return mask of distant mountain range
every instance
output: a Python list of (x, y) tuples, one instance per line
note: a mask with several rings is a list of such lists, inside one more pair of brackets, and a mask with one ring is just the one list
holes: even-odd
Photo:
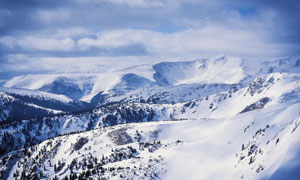
[(71, 74), (44, 74), (17, 76), (3, 83), (0, 89), (0, 179), (196, 179), (297, 179), (300, 166), (298, 159), (300, 152), (300, 131), (298, 127), (300, 123), (300, 57), (292, 57), (269, 61), (253, 61), (235, 57), (228, 57), (223, 55), (194, 61), (164, 62), (152, 65), (142, 65), (101, 73)]

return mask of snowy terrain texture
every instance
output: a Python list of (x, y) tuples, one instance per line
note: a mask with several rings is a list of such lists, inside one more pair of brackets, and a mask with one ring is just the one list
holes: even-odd
[(224, 180), (241, 179), (276, 180), (281, 179), (298, 180), (300, 175), (300, 57), (291, 57), (268, 61), (253, 61), (235, 57), (217, 56), (210, 58), (177, 62), (163, 62), (152, 65), (142, 65), (99, 73), (73, 74), (41, 74), (18, 76), (4, 82), (0, 90), (0, 179), (152, 179), (179, 180), (183, 179), (198, 180)]

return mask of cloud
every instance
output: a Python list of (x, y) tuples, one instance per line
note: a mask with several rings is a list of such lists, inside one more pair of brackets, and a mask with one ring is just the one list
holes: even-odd
[[(77, 67), (83, 67), (84, 58), (89, 59), (94, 56), (95, 60), (86, 62), (94, 63), (103, 61), (103, 59), (118, 60), (123, 63), (132, 59), (144, 61), (140, 63), (151, 63), (164, 60), (187, 60), (207, 56), (213, 56), (219, 54), (224, 54), (238, 56), (251, 56), (270, 57), (299, 55), (300, 49), (300, 1), (294, 0), (287, 1), (281, 0), (262, 0), (242, 1), (230, 0), (226, 1), (220, 0), (98, 0), (67, 0), (63, 1), (43, 0), (11, 0), (7, 1), (0, 1), (0, 69), (2, 78), (5, 70), (7, 76), (22, 72), (24, 73), (39, 72), (29, 67), (34, 66), (42, 72), (55, 71), (55, 66), (51, 62), (57, 62), (62, 61), (66, 64), (73, 64)], [(81, 58), (80, 62), (71, 59)], [(71, 69), (76, 69), (69, 66), (65, 66)]]
[(12, 77), (12, 76), (24, 74), (54, 73), (95, 73), (108, 72), (118, 70), (122, 68), (131, 66), (145, 64), (143, 63), (152, 60), (148, 57), (127, 56), (125, 57), (101, 57), (101, 59), (98, 57), (71, 57), (73, 58), (65, 57), (35, 57), (28, 55), (11, 55), (6, 57), (6, 62), (0, 61), (1, 69), (0, 68), (0, 74), (3, 79), (6, 75), (8, 79)]
[(12, 49), (18, 47), (29, 50), (37, 50), (56, 51), (70, 51), (74, 48), (75, 44), (73, 40), (69, 38), (64, 39), (60, 40), (51, 38), (46, 38), (26, 37), (22, 38), (24, 39), (19, 39), (11, 37), (4, 37), (0, 39), (0, 43)]
[(243, 29), (239, 29), (225, 28), (221, 26), (209, 26), (199, 29), (190, 29), (182, 32), (168, 33), (164, 33), (147, 30), (134, 30), (130, 29), (110, 31), (100, 33), (96, 39), (88, 38), (80, 39), (77, 43), (80, 50), (86, 50), (92, 47), (105, 48), (113, 48), (135, 44), (143, 44), (149, 53), (159, 55), (176, 55), (198, 52), (208, 52), (213, 53), (215, 52), (228, 54), (241, 55), (254, 54), (263, 56), (272, 55), (279, 55), (286, 46), (285, 44), (277, 44), (270, 41), (268, 43), (268, 36), (263, 33), (257, 33)]
[[(131, 7), (140, 7), (145, 8), (154, 7), (163, 6), (165, 4), (164, 1), (160, 0), (102, 0), (110, 3), (114, 3), (122, 5), (127, 5)], [(80, 2), (85, 3), (89, 2), (90, 3), (91, 1), (95, 3), (99, 3), (99, 1), (95, 0), (86, 1), (82, 0), (80, 0)]]
[(60, 22), (64, 22), (72, 17), (69, 11), (65, 9), (58, 9), (56, 10), (38, 10), (37, 13), (38, 20), (39, 18), (41, 22), (44, 23), (50, 24), (51, 22), (55, 21), (55, 23)]
[(149, 7), (161, 6), (163, 5), (162, 1), (158, 0), (110, 0), (108, 1), (122, 4), (127, 4), (131, 6), (136, 6), (147, 7), (151, 6)]

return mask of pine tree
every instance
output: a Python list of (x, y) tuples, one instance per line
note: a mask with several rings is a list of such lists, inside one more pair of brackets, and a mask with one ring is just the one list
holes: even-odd
[(56, 164), (54, 164), (54, 170), (56, 173), (57, 169)]

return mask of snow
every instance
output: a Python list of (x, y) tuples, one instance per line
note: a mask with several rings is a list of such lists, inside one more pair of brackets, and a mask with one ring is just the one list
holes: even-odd
[(59, 95), (45, 92), (41, 91), (26, 89), (14, 88), (10, 88), (0, 87), (0, 92), (10, 93), (14, 94), (25, 95), (35, 97), (42, 97), (48, 99), (54, 99), (58, 101), (66, 102), (67, 103), (73, 100), (63, 95)]
[(99, 73), (72, 74), (41, 74), (18, 76), (5, 82), (3, 86), (9, 88), (22, 89), (37, 90), (41, 90), (48, 85), (50, 85), (56, 81), (63, 80), (64, 83), (68, 83), (67, 86), (71, 86), (78, 87), (83, 93), (81, 100), (89, 102), (92, 98), (100, 92), (107, 94), (109, 94), (109, 90), (113, 89), (117, 85), (119, 84), (123, 77), (130, 73), (136, 73), (136, 75), (152, 80), (153, 69), (148, 65), (139, 65), (141, 66), (136, 66), (124, 69)]
[(55, 114), (63, 113), (63, 111), (50, 109), (48, 108), (42, 107), (31, 103), (27, 103), (25, 104), (33, 107), (34, 107), (38, 109), (41, 109), (49, 111)]
[[(281, 127), (275, 122), (279, 119), (282, 120), (283, 118), (280, 117), (274, 118), (274, 125), (270, 119), (264, 119), (267, 118), (271, 118), (279, 114), (278, 111), (269, 113), (265, 111), (263, 112), (256, 112), (255, 116), (250, 115), (227, 119), (223, 119), (209, 120), (202, 122), (195, 121), (191, 122), (185, 122), (170, 128), (163, 134), (162, 141), (169, 139), (173, 140), (178, 139), (182, 140), (184, 145), (170, 153), (167, 161), (169, 161), (168, 170), (166, 179), (182, 179), (187, 177), (190, 179), (239, 179), (243, 174), (245, 179), (256, 179), (256, 173), (251, 172), (250, 168), (255, 167), (247, 164), (247, 163), (236, 166), (238, 160), (234, 155), (239, 152), (243, 143), (246, 143), (255, 130), (265, 127), (266, 122), (272, 125)], [(280, 162), (276, 157), (286, 157), (278, 155), (287, 152), (287, 148), (285, 149), (278, 147), (276, 151), (271, 153), (276, 156), (258, 160), (263, 164), (269, 163), (265, 169), (267, 169), (268, 165), (274, 165)], [(292, 110), (288, 108), (288, 112), (283, 112), (284, 119), (293, 119), (293, 117), (298, 115), (296, 112), (288, 117), (284, 116), (299, 107), (298, 103)], [(254, 122), (254, 125), (248, 130), (253, 132), (244, 133), (243, 125), (251, 123)], [(273, 139), (271, 132), (269, 137), (266, 139)], [(262, 148), (265, 144), (261, 143)], [(259, 164), (256, 160), (255, 164)], [(274, 158), (273, 162), (270, 160)]]
[(247, 76), (243, 69), (242, 64), (242, 59), (234, 57), (218, 56), (210, 58), (192, 61), (182, 62), (165, 62), (154, 65), (153, 67), (156, 72), (154, 75), (155, 80), (163, 85), (175, 85), (197, 83), (217, 83), (234, 84), (239, 82)]
[[(293, 125), (300, 120), (299, 115), (300, 103), (276, 106), (269, 107), (258, 111), (254, 111), (243, 114), (239, 114), (231, 118), (223, 118), (217, 119), (155, 122), (121, 125), (97, 129), (81, 133), (59, 137), (54, 139), (60, 140), (63, 145), (59, 146), (57, 153), (51, 160), (52, 165), (56, 163), (60, 160), (69, 165), (75, 157), (79, 161), (84, 157), (88, 157), (90, 153), (100, 159), (104, 153), (107, 157), (111, 152), (111, 148), (115, 149), (130, 146), (138, 148), (138, 142), (134, 139), (136, 130), (141, 133), (143, 142), (150, 142), (154, 140), (160, 140), (163, 146), (157, 150), (151, 153), (147, 151), (139, 151), (138, 155), (139, 159), (134, 160), (130, 159), (110, 163), (104, 166), (105, 168), (114, 167), (124, 167), (143, 166), (149, 163), (149, 159), (163, 157), (163, 164), (154, 164), (153, 169), (166, 169), (167, 171), (161, 174), (161, 178), (166, 179), (180, 179), (187, 178), (192, 180), (207, 179), (240, 179), (241, 177), (245, 179), (258, 179), (272, 176), (278, 169), (286, 164), (294, 158), (296, 154), (291, 152), (298, 152), (300, 130)], [(126, 133), (134, 140), (123, 145), (117, 145), (111, 138), (111, 133), (119, 131)], [(72, 147), (80, 137), (88, 138), (88, 142), (81, 148), (80, 153), (72, 152)], [(252, 144), (258, 146), (251, 156), (247, 154)], [(52, 168), (46, 165), (48, 176), (53, 177)], [(111, 174), (106, 174), (106, 177), (120, 179), (118, 177)], [(62, 178), (70, 172), (67, 168), (65, 173), (60, 177)], [(254, 162), (249, 164), (250, 158), (255, 158)], [(264, 171), (256, 172), (260, 167), (263, 167)], [(39, 148), (48, 143), (47, 141), (39, 145)], [(153, 136), (154, 131), (158, 132), (158, 136)], [(245, 150), (242, 150), (242, 144), (245, 144)], [(242, 160), (240, 156), (246, 156)], [(266, 130), (256, 133), (262, 129)], [(130, 173), (126, 176), (131, 177)], [(64, 172), (63, 168), (60, 172)], [(279, 137), (279, 142), (276, 142)]]
[[(101, 160), (103, 154), (109, 159), (101, 166), (107, 170), (102, 177), (109, 179), (120, 179), (124, 176), (129, 179), (164, 179), (168, 180), (185, 179), (195, 180), (218, 179), (297, 179), (300, 166), (299, 160), (300, 148), (300, 89), (299, 58), (286, 58), (270, 62), (256, 63), (250, 66), (242, 58), (221, 56), (198, 60), (179, 62), (164, 62), (153, 65), (143, 65), (128, 67), (106, 72), (86, 74), (69, 74), (35, 75), (19, 76), (5, 83), (5, 88), (0, 88), (0, 95), (4, 98), (11, 98), (6, 93), (23, 94), (38, 97), (44, 97), (70, 102), (72, 98), (52, 93), (37, 91), (43, 87), (61, 79), (69, 85), (78, 87), (84, 94), (80, 99), (88, 102), (96, 95), (100, 93), (108, 95), (106, 102), (119, 102), (114, 106), (103, 106), (76, 115), (71, 113), (50, 118), (52, 122), (57, 122), (55, 131), (44, 124), (39, 125), (45, 134), (38, 138), (46, 141), (34, 146), (37, 150), (31, 153), (29, 160), (36, 159), (38, 154), (43, 154), (42, 148), (46, 148), (48, 152), (54, 152), (45, 159), (38, 157), (41, 162), (40, 169), (45, 168), (45, 178), (52, 178), (56, 175), (61, 179), (72, 172), (68, 167), (75, 158), (79, 163), (92, 155)], [(148, 116), (144, 116), (138, 121), (129, 121), (121, 111), (137, 113), (156, 112), (150, 123), (146, 122)], [(119, 122), (139, 122), (106, 127), (98, 127), (103, 125), (103, 119), (108, 115), (112, 115)], [(20, 133), (23, 128), (21, 124), (15, 127), (10, 126), (0, 132)], [(27, 167), (14, 165), (8, 179), (13, 179), (13, 172), (18, 169), (21, 173), (22, 168), (30, 168), (39, 161), (35, 161)], [(115, 153), (130, 153), (130, 146), (138, 151), (120, 160)], [(67, 164), (56, 174), (53, 167), (59, 160)], [(96, 125), (93, 130), (86, 131), (89, 121), (93, 120)], [(82, 138), (88, 141), (75, 148)], [(49, 140), (55, 133), (67, 135), (59, 136)], [(84, 171), (80, 168), (73, 171), (80, 173)], [(18, 161), (23, 162), (25, 157), (20, 157)], [(49, 147), (49, 142), (58, 145)], [(266, 98), (265, 105), (259, 103)], [(33, 104), (27, 104), (39, 108), (44, 108)], [(149, 147), (144, 147), (142, 143), (148, 143)], [(114, 171), (112, 167), (121, 169)]]
[(99, 93), (108, 94), (113, 93), (112, 90), (116, 88), (121, 89), (123, 88), (116, 85), (123, 83), (123, 77), (129, 74), (134, 74), (151, 82), (153, 82), (152, 86), (155, 87), (157, 83), (161, 85), (176, 85), (200, 83), (207, 83), (212, 84), (216, 83), (225, 84), (236, 84), (248, 76), (242, 66), (243, 62), (242, 58), (221, 56), (220, 56), (210, 58), (192, 61), (180, 62), (165, 62), (156, 64), (152, 66), (147, 64), (128, 67), (117, 69), (109, 69), (100, 73), (62, 74), (41, 74), (18, 76), (9, 80), (4, 83), (3, 87), (18, 88), (36, 90), (49, 90), (46, 87), (61, 79), (68, 86), (73, 86), (80, 89), (83, 94), (80, 98), (81, 100), (89, 102), (93, 97)]

